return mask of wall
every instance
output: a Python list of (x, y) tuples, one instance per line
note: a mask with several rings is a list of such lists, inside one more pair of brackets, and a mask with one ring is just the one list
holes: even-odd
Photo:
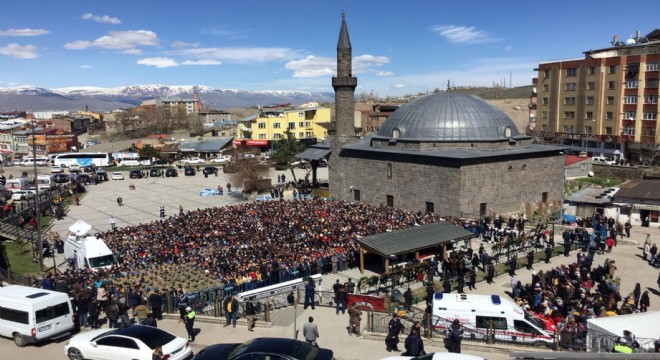
[(649, 168), (641, 167), (622, 166), (614, 165), (592, 164), (592, 169), (596, 177), (609, 178), (616, 178), (624, 180), (633, 179), (640, 179), (644, 178), (644, 175)]

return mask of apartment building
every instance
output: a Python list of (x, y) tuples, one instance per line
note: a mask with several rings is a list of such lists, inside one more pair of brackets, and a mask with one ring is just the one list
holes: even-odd
[(530, 99), (530, 132), (547, 138), (556, 138), (566, 145), (570, 145), (576, 152), (585, 151), (592, 155), (620, 155), (631, 162), (644, 162), (660, 144), (660, 127), (657, 119), (659, 110), (658, 93), (660, 74), (660, 30), (656, 29), (644, 37), (638, 33), (625, 41), (620, 41), (616, 35), (608, 47), (584, 52), (584, 57), (559, 61), (541, 63), (536, 70), (539, 76), (532, 81), (537, 86)]

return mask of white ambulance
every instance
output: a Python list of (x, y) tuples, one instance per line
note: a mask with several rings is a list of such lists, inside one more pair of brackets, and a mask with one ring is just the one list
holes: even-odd
[(434, 327), (440, 331), (447, 329), (454, 320), (458, 319), (463, 327), (465, 338), (486, 338), (489, 327), (492, 323), (495, 339), (499, 340), (532, 344), (536, 346), (547, 346), (552, 345), (554, 341), (553, 332), (545, 322), (524, 310), (512, 301), (502, 298), (498, 295), (473, 295), (450, 293), (435, 293), (433, 302)]

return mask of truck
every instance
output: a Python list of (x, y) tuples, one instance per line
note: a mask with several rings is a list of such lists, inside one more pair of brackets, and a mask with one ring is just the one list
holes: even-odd
[(485, 339), (491, 330), (495, 339), (517, 343), (525, 343), (540, 347), (551, 346), (554, 342), (555, 329), (553, 325), (543, 321), (532, 313), (526, 311), (515, 303), (498, 295), (473, 295), (450, 293), (435, 293), (433, 300), (433, 326), (440, 331), (446, 331), (453, 321), (457, 319), (461, 324), (465, 332), (464, 336), (477, 339)]
[(69, 233), (65, 241), (64, 248), (64, 252), (65, 258), (73, 268), (89, 268), (95, 271), (106, 268), (111, 268), (117, 261), (113, 253), (103, 240), (89, 234), (92, 226), (81, 220), (79, 220), (69, 227)]

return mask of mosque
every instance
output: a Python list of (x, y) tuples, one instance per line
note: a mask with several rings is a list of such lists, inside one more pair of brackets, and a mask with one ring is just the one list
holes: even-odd
[(562, 196), (564, 160), (563, 147), (534, 144), (531, 137), (519, 133), (512, 120), (497, 108), (474, 96), (453, 92), (439, 92), (415, 99), (392, 113), (376, 133), (357, 139), (354, 129), (354, 94), (358, 79), (352, 75), (352, 50), (345, 17), (343, 14), (337, 49), (337, 74), (332, 80), (335, 96), (336, 129), (329, 143), (315, 145), (297, 157), (311, 159), (313, 164), (322, 157), (329, 158), (329, 193), (332, 198), (349, 201), (359, 201), (371, 204), (404, 208), (416, 211), (429, 211), (443, 215), (475, 217), (512, 213), (532, 212), (541, 204), (560, 203)]

